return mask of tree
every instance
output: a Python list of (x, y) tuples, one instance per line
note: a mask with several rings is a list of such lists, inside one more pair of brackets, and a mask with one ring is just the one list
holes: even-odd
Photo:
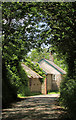
[[(11, 36), (11, 40), (9, 40), (16, 44), (16, 47), (20, 50), (16, 50), (17, 52), (18, 59), (19, 59), (23, 58), (20, 56), (24, 55), (27, 50), (29, 50), (33, 47), (39, 47), (43, 44), (41, 43), (50, 44), (54, 47), (54, 50), (59, 52), (60, 55), (65, 55), (66, 57), (66, 61), (68, 65), (68, 75), (71, 77), (74, 77), (75, 69), (75, 60), (76, 62), (75, 53), (75, 48), (76, 43), (75, 30), (76, 30), (75, 25), (76, 21), (75, 20), (75, 10), (76, 4), (74, 3), (35, 3), (4, 3), (3, 6), (3, 20), (4, 22), (3, 27), (3, 31), (5, 35), (5, 38), (7, 38), (6, 34), (9, 36), (7, 37)], [(5, 44), (8, 44), (7, 40), (6, 43), (3, 42), (3, 49), (7, 50), (6, 49), (6, 46), (4, 49)], [(7, 27), (8, 29), (8, 30), (6, 29)], [(18, 48), (22, 47), (21, 48), (21, 49)], [(23, 50), (27, 49), (26, 50), (26, 51)], [(72, 64), (69, 63), (71, 62)], [(6, 9), (5, 7), (6, 5)], [(26, 13), (25, 11), (26, 9)], [(71, 76), (70, 75), (71, 72)], [(11, 48), (11, 45), (10, 46)]]
[(47, 52), (47, 48), (43, 48), (45, 49), (41, 49), (39, 52), (38, 49), (36, 49), (32, 50), (30, 54), (27, 56), (30, 57), (31, 61), (39, 62), (42, 58), (50, 59), (49, 58), (49, 53)]
[[(3, 29), (2, 30), (3, 37), (2, 44), (3, 42), (2, 51), (2, 70), (3, 88), (3, 105), (5, 105), (10, 102), (17, 97), (17, 92), (19, 91), (21, 92), (22, 85), (23, 86), (27, 87), (27, 81), (28, 83), (27, 76), (23, 70), (22, 69), (20, 63), (21, 60), (25, 58), (25, 56), (29, 50), (33, 47), (35, 42), (31, 39), (32, 36), (30, 34), (31, 27), (29, 30), (29, 25), (32, 25), (32, 34), (34, 30), (32, 20), (32, 18), (29, 11), (29, 6), (27, 6), (31, 4), (23, 3), (2, 3), (2, 15), (3, 21), (2, 25)], [(25, 11), (26, 9), (26, 13)], [(29, 33), (26, 33), (27, 32)]]
[[(76, 49), (76, 37), (75, 33), (76, 29), (75, 24), (76, 24), (75, 17), (75, 13), (76, 3), (41, 3), (43, 4), (39, 4), (40, 11), (39, 9), (38, 9), (45, 17), (44, 21), (46, 22), (50, 29), (46, 30), (46, 34), (43, 30), (43, 33), (41, 34), (43, 39), (41, 40), (45, 39), (44, 40), (45, 43), (45, 41), (53, 46), (54, 50), (60, 54), (61, 56), (63, 55), (67, 58), (65, 59), (68, 65), (68, 75), (71, 79), (72, 78), (74, 77), (76, 73), (75, 69), (76, 63), (75, 65), (76, 61), (75, 53)], [(49, 38), (49, 39), (46, 38), (50, 37)], [(44, 35), (44, 38), (43, 37)]]
[[(40, 19), (39, 12), (37, 15), (37, 11), (35, 7), (37, 5), (34, 3), (17, 3), (11, 2), (13, 3), (2, 3), (2, 21), (3, 19), (2, 26), (2, 33), (3, 37), (2, 44), (3, 42), (2, 51), (2, 70), (3, 86), (7, 86), (3, 88), (3, 105), (5, 102), (5, 105), (8, 101), (8, 99), (10, 103), (11, 100), (9, 100), (13, 97), (12, 95), (16, 96), (13, 98), (18, 97), (17, 96), (16, 90), (15, 93), (12, 86), (14, 85), (16, 89), (19, 89), (20, 86), (23, 85), (27, 86), (27, 79), (26, 74), (24, 78), (21, 77), (23, 77), (22, 74), (24, 75), (24, 71), (20, 70), (22, 69), (20, 63), (21, 60), (25, 58), (26, 55), (29, 50), (36, 47), (40, 47), (40, 43), (41, 44), (39, 41), (43, 42), (39, 39), (40, 29), (38, 29), (39, 17)], [(8, 92), (11, 88), (12, 94)], [(5, 99), (5, 94), (8, 94), (8, 96), (7, 95)], [(10, 94), (12, 96), (9, 98)], [(7, 85), (7, 81), (8, 79), (8, 83)], [(23, 81), (26, 80), (25, 82)], [(21, 75), (20, 73), (21, 71)]]
[(76, 107), (76, 96), (75, 98), (76, 90), (76, 56), (75, 58), (76, 50), (76, 37), (75, 33), (76, 29), (75, 25), (76, 23), (75, 16), (76, 8), (75, 10), (76, 6), (76, 2), (74, 3), (54, 3), (50, 4), (48, 3), (43, 6), (43, 10), (44, 9), (46, 10), (42, 12), (45, 14), (47, 22), (51, 29), (45, 33), (49, 35), (50, 33), (52, 36), (50, 40), (48, 40), (49, 45), (50, 44), (52, 44), (53, 47), (56, 52), (63, 57), (64, 55), (67, 66), (68, 64), (68, 69), (67, 76), (63, 82), (62, 81), (60, 92), (61, 100), (63, 104), (67, 109), (70, 114), (68, 115), (72, 118), (71, 119), (75, 120), (76, 118), (75, 119)]

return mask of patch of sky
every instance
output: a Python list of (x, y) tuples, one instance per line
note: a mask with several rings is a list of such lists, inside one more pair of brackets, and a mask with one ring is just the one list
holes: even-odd
[(3, 19), (3, 24), (6, 24), (7, 22), (7, 20)]
[[(44, 42), (41, 46), (42, 49), (45, 48), (49, 49), (51, 46), (50, 44), (45, 45), (45, 44)], [(31, 53), (33, 49), (31, 49), (30, 52), (27, 53), (27, 55), (28, 57)]]

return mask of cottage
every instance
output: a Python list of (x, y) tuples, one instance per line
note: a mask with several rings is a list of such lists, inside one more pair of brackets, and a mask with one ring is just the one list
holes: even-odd
[(23, 63), (21, 64), (28, 76), (29, 80), (28, 86), (29, 86), (31, 92), (42, 93), (42, 84), (39, 79), (43, 79), (43, 77), (39, 75), (39, 74), (32, 70), (24, 64)]
[(46, 75), (46, 78), (45, 83), (46, 81), (46, 86), (45, 86), (47, 91), (56, 90), (58, 90), (60, 86), (60, 83), (63, 77), (66, 73), (65, 71), (58, 66), (53, 62), (53, 59), (49, 60), (45, 59), (41, 59), (39, 62), (40, 67), (42, 68)]

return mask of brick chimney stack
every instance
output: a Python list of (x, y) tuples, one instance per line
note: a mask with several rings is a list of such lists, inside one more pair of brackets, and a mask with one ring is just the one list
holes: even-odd
[(54, 52), (50, 51), (50, 56), (49, 60), (53, 62), (54, 62), (53, 53)]

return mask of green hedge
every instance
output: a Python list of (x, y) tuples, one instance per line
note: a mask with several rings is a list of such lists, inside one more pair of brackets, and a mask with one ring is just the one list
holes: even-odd
[(16, 66), (15, 64), (11, 65), (3, 64), (2, 69), (2, 103), (3, 107), (5, 107), (9, 105), (9, 103), (10, 103), (17, 99), (17, 94), (29, 95), (30, 93), (29, 89), (28, 88), (28, 79), (27, 75), (23, 69), (21, 65), (21, 63), (18, 63)]
[(66, 109), (67, 107), (67, 109), (69, 113), (69, 115), (72, 120), (76, 120), (76, 79), (69, 79), (71, 80), (64, 79), (62, 83), (61, 82), (60, 93), (60, 98), (62, 105), (64, 105)]

